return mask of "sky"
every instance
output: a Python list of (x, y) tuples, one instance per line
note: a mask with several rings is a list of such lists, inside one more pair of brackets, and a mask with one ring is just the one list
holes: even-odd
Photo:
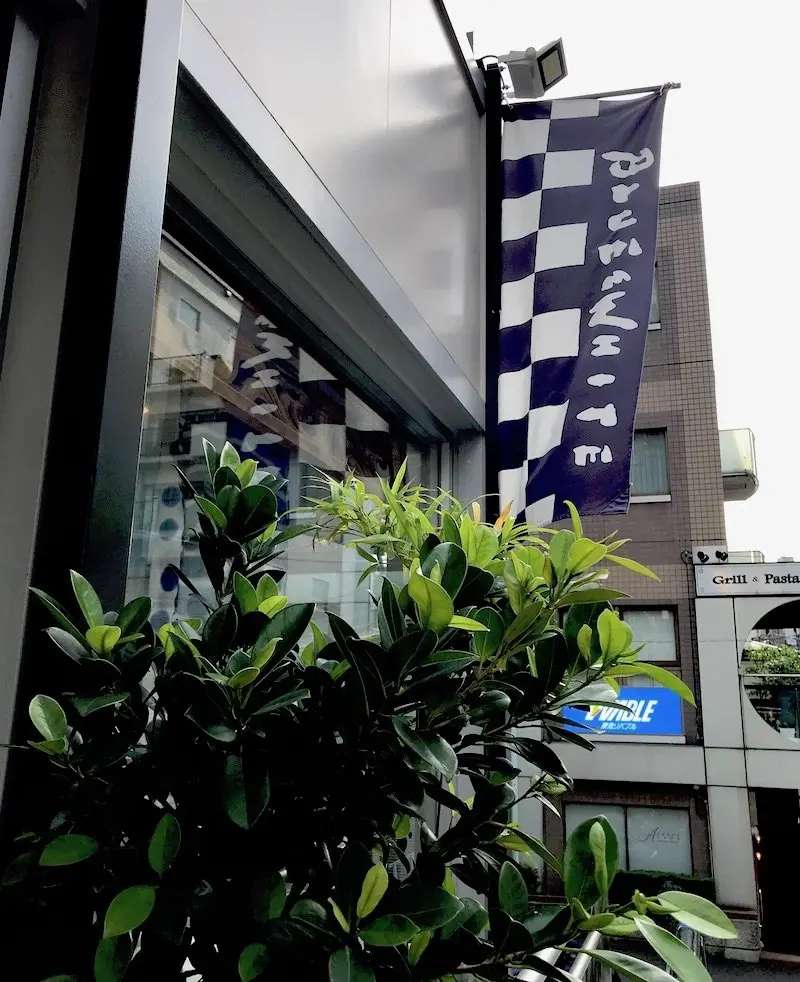
[(729, 5), (720, 0), (672, 0), (668, 3), (599, 3), (594, 0), (463, 0), (465, 21), (474, 25), (476, 55), (501, 54), (563, 38), (569, 76), (551, 91), (556, 97), (679, 81), (683, 87), (668, 96), (662, 145), (661, 184), (700, 181), (705, 235), (719, 422), (720, 428), (748, 427), (754, 432), (760, 487), (750, 500), (725, 505), (729, 550), (760, 549), (770, 561), (786, 555), (800, 560), (800, 511), (796, 504), (800, 482), (800, 442), (795, 432), (800, 419), (800, 319), (793, 289), (800, 279), (796, 241), (800, 215), (800, 143), (796, 68), (800, 62), (792, 1), (762, 0), (756, 5)]

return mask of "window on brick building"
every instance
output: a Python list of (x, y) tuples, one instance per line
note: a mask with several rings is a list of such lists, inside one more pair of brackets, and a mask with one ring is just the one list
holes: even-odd
[(667, 450), (666, 429), (654, 429), (652, 430), (637, 430), (634, 434), (631, 474), (631, 498), (636, 499), (645, 499), (668, 500), (670, 492), (667, 459)]
[(635, 609), (620, 609), (621, 618), (632, 628), (635, 644), (646, 644), (638, 656), (640, 660), (654, 662), (673, 663), (677, 661), (676, 629), (674, 611), (661, 608)]

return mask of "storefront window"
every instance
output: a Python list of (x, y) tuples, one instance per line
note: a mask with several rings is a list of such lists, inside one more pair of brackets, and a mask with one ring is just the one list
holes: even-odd
[[(338, 478), (351, 471), (368, 484), (377, 484), (378, 477), (392, 478), (407, 457), (410, 476), (420, 478), (422, 454), (387, 421), (300, 346), (285, 326), (273, 322), (170, 240), (163, 240), (151, 345), (151, 361), (145, 403), (132, 544), (127, 585), (129, 596), (152, 596), (155, 623), (202, 613), (202, 607), (170, 569), (179, 566), (201, 590), (207, 583), (191, 531), (196, 523), (195, 505), (182, 499), (174, 465), (178, 465), (192, 482), (204, 480), (203, 437), (220, 447), (227, 439), (242, 454), (288, 482), (279, 499), (283, 514), (303, 506), (312, 476), (320, 471)], [(357, 583), (365, 564), (354, 551), (315, 542), (306, 534), (291, 541), (281, 561), (287, 572), (284, 588), (293, 601), (314, 601), (345, 618), (359, 631), (371, 630), (373, 614), (366, 583), (359, 590)]]
[(568, 804), (565, 810), (565, 830), (567, 837), (580, 823), (603, 814), (608, 820), (618, 837), (620, 852), (620, 869), (651, 870), (675, 874), (692, 874), (692, 866), (689, 811), (684, 808), (657, 808), (595, 804)]

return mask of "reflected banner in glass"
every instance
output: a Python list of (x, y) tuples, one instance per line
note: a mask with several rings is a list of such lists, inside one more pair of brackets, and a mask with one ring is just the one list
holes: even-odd
[[(339, 478), (351, 471), (374, 490), (378, 477), (392, 478), (407, 456), (411, 476), (420, 474), (421, 456), (386, 420), (303, 348), (287, 328), (272, 321), (169, 239), (163, 239), (151, 344), (151, 362), (145, 403), (133, 533), (128, 576), (128, 596), (147, 595), (153, 598), (155, 627), (173, 618), (202, 615), (202, 603), (190, 593), (171, 568), (178, 565), (202, 590), (210, 590), (191, 531), (195, 524), (195, 504), (183, 501), (174, 464), (199, 486), (206, 477), (202, 443), (204, 437), (220, 448), (227, 439), (243, 455), (287, 482), (278, 502), (285, 521), (303, 520), (300, 510), (311, 490), (309, 481), (320, 472)], [(356, 586), (365, 564), (355, 552), (300, 536), (290, 542), (279, 564), (286, 570), (285, 589), (294, 602), (314, 601), (346, 618), (359, 632), (371, 630), (373, 616), (366, 586)]]

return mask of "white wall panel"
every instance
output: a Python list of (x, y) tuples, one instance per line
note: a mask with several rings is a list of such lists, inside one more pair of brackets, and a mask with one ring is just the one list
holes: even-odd
[[(454, 359), (475, 390), (482, 391), (481, 338), (481, 185), (482, 155), (479, 116), (432, 0), (299, 0), (286, 4), (266, 4), (259, 0), (191, 0), (188, 4), (311, 168)], [(313, 214), (313, 201), (296, 201), (299, 208)]]
[(558, 744), (554, 747), (574, 779), (617, 782), (621, 780), (632, 783), (656, 783), (690, 785), (706, 783), (703, 749), (698, 746), (687, 746), (623, 743), (599, 743), (592, 753), (575, 746)]
[[(703, 715), (703, 734), (706, 745), (716, 747), (743, 747), (740, 686), (738, 670), (738, 654), (735, 641), (702, 641), (699, 646), (699, 657), (701, 688), (701, 703)], [(698, 608), (703, 602), (698, 602)]]
[(746, 750), (746, 756), (748, 783), (751, 788), (777, 788), (796, 789), (800, 792), (800, 755), (788, 745), (789, 749), (783, 750)]
[(715, 787), (708, 787), (708, 795), (713, 871), (717, 895), (717, 902), (724, 906), (747, 909), (756, 907), (756, 893), (753, 861), (748, 794), (746, 789)]

